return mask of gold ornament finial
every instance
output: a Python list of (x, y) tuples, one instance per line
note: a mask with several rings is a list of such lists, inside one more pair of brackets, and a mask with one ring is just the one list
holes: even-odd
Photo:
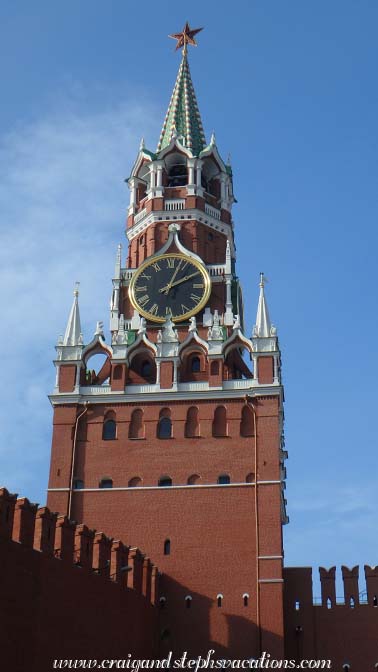
[(203, 30), (203, 28), (191, 29), (189, 24), (190, 23), (186, 22), (183, 29), (180, 33), (170, 34), (169, 37), (177, 40), (176, 49), (177, 50), (183, 46), (183, 53), (186, 54), (187, 50), (187, 45), (189, 44), (193, 46), (197, 46), (197, 43), (194, 37), (196, 34)]

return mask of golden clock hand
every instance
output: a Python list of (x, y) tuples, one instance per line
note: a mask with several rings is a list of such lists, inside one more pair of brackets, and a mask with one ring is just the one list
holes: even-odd
[(176, 277), (182, 263), (182, 259), (181, 259), (178, 264), (173, 274), (169, 283), (163, 288), (159, 290), (162, 293), (164, 291), (166, 295), (167, 295), (171, 287), (173, 282)]
[(197, 271), (182, 278), (170, 284), (170, 288), (175, 286), (181, 283), (186, 281), (191, 278), (201, 273), (200, 272), (198, 269)]

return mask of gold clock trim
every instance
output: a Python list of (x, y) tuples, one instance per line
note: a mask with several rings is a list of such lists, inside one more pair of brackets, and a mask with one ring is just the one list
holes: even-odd
[(131, 279), (129, 287), (129, 297), (132, 304), (139, 314), (151, 321), (158, 323), (165, 323), (165, 318), (158, 317), (150, 314), (139, 306), (135, 294), (135, 285), (139, 276), (146, 268), (162, 259), (173, 258), (183, 259), (196, 267), (201, 273), (203, 277), (205, 288), (203, 297), (199, 303), (191, 310), (184, 314), (176, 316), (171, 316), (173, 322), (180, 322), (186, 320), (201, 311), (205, 306), (210, 296), (211, 290), (211, 281), (209, 273), (201, 263), (189, 256), (178, 253), (166, 253), (151, 257), (143, 262), (141, 266), (135, 271)]

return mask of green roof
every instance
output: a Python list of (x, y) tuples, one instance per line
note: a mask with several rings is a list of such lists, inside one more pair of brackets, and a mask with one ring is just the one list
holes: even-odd
[(193, 85), (186, 53), (183, 53), (182, 59), (169, 105), (160, 137), (157, 152), (168, 146), (174, 134), (183, 138), (182, 143), (186, 147), (192, 151), (193, 155), (197, 156), (204, 148), (206, 144), (203, 128)]

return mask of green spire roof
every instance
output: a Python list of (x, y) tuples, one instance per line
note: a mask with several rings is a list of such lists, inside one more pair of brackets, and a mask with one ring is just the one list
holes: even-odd
[(196, 157), (205, 148), (206, 142), (190, 71), (186, 51), (184, 50), (177, 77), (160, 137), (157, 151), (161, 150), (169, 144), (174, 134), (184, 137), (183, 143)]

